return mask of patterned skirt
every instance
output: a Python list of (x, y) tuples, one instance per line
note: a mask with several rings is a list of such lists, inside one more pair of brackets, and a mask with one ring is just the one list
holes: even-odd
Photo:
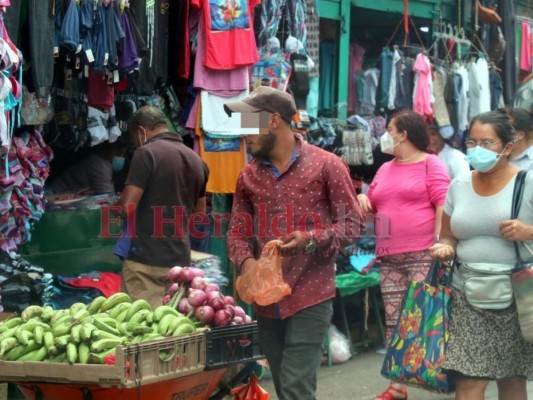
[(450, 338), (443, 367), (454, 375), (488, 379), (499, 379), (518, 376), (527, 377), (533, 373), (533, 343), (526, 343), (521, 336), (515, 304), (504, 310), (478, 310), (469, 304), (463, 292), (454, 289), (452, 296), (451, 307)]

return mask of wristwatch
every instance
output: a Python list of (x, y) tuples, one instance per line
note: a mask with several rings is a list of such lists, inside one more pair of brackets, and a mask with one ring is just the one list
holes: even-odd
[(309, 241), (307, 245), (306, 245), (304, 249), (305, 253), (313, 253), (315, 252), (317, 248), (317, 244), (314, 236), (314, 232), (313, 231), (309, 231), (308, 233), (309, 237)]

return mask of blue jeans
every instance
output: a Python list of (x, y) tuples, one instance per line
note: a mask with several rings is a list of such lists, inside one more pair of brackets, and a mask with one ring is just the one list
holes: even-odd
[(283, 320), (258, 317), (259, 337), (262, 349), (269, 363), (277, 395), (280, 400), (314, 400), (317, 386), (317, 376), (322, 354), (322, 346), (333, 312), (332, 299), (305, 309)]

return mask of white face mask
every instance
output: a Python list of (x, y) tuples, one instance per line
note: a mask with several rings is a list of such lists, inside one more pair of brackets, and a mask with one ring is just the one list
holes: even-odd
[(394, 139), (393, 138), (390, 134), (389, 132), (386, 132), (381, 136), (380, 141), (380, 146), (381, 150), (383, 153), (393, 155), (395, 147), (401, 143), (394, 143)]

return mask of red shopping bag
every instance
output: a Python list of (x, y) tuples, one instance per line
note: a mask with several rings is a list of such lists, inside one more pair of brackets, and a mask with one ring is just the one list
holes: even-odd
[(234, 395), (234, 400), (269, 400), (269, 393), (264, 389), (260, 386), (255, 375), (252, 375), (248, 383), (232, 389), (231, 393)]

